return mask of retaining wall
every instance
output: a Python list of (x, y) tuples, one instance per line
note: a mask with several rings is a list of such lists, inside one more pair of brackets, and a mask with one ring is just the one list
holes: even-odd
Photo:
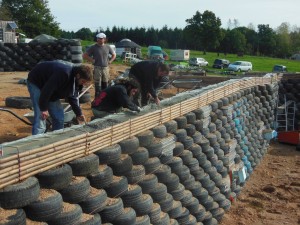
[[(29, 177), (21, 182), (26, 192), (30, 189), (31, 199), (26, 198), (22, 195), (10, 195), (21, 191), (19, 186), (9, 185), (0, 190), (0, 206), (6, 209), (0, 212), (12, 212), (11, 208), (19, 208), (19, 217), (45, 221), (49, 224), (75, 224), (79, 221), (88, 221), (92, 224), (110, 223), (115, 224), (218, 224), (225, 212), (229, 210), (232, 202), (241, 191), (245, 183), (262, 159), (268, 148), (276, 103), (278, 88), (277, 82), (272, 79), (246, 79), (242, 81), (231, 80), (199, 90), (184, 93), (162, 102), (163, 109), (150, 105), (144, 115), (122, 114), (112, 116), (104, 120), (98, 120), (85, 127), (69, 128), (62, 132), (55, 132), (10, 143), (3, 144), (4, 156), (0, 161), (2, 165), (10, 162), (9, 158), (16, 156), (17, 161), (25, 161), (18, 168), (17, 179), (20, 179), (23, 170), (28, 170)], [(31, 167), (25, 165), (29, 162), (37, 164), (45, 159), (51, 162), (35, 172), (36, 178), (29, 176)], [(49, 214), (49, 206), (56, 209), (51, 218), (44, 216), (42, 212)], [(70, 147), (74, 150), (66, 157), (62, 154), (55, 156), (56, 152), (67, 152)], [(38, 210), (43, 202), (50, 205), (42, 210)], [(87, 132), (95, 133), (89, 140)], [(79, 137), (86, 137), (84, 142), (79, 142)], [(53, 157), (60, 160), (55, 165)], [(7, 168), (1, 167), (1, 175)], [(49, 155), (45, 155), (42, 151), (49, 151)], [(66, 161), (66, 165), (55, 167)], [(49, 200), (55, 198), (55, 204)], [(97, 130), (102, 127), (102, 132)]]

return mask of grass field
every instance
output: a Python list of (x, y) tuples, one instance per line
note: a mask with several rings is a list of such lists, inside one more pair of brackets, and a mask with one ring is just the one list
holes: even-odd
[[(211, 71), (213, 63), (216, 58), (222, 58), (227, 59), (231, 62), (238, 61), (249, 61), (252, 63), (253, 67), (253, 72), (271, 72), (274, 65), (278, 64), (287, 66), (288, 70), (288, 72), (294, 73), (295, 72), (300, 72), (300, 61), (295, 60), (275, 58), (258, 56), (254, 56), (244, 55), (243, 57), (239, 57), (235, 54), (227, 54), (226, 56), (222, 53), (220, 53), (218, 57), (217, 53), (211, 52), (207, 52), (204, 56), (203, 52), (199, 51), (194, 51), (190, 51), (190, 57), (200, 57), (204, 58), (209, 62), (209, 66), (206, 68)], [(82, 43), (83, 49), (84, 51), (86, 46), (94, 44), (94, 42), (88, 41), (82, 41)], [(142, 55), (146, 57), (147, 51), (147, 47), (142, 47)], [(166, 62), (170, 64), (177, 64), (180, 62), (178, 62), (167, 60)], [(170, 49), (164, 49), (164, 52), (165, 50), (169, 56), (170, 54)], [(113, 63), (122, 63), (122, 61), (121, 60), (117, 60)]]

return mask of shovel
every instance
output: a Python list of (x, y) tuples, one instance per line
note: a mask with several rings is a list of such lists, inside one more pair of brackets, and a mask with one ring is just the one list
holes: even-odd
[[(92, 84), (89, 86), (83, 91), (81, 93), (78, 97), (78, 99), (86, 92), (93, 86)], [(64, 112), (65, 112), (71, 107), (70, 103), (66, 108), (65, 106)]]

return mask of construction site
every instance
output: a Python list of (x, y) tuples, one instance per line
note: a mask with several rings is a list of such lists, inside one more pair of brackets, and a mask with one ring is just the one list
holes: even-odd
[[(0, 111), (1, 118), (0, 197), (0, 224), (177, 224), (226, 224), (299, 224), (300, 185), (299, 178), (299, 144), (300, 108), (299, 99), (300, 75), (266, 74), (265, 76), (232, 78), (226, 77), (213, 78), (207, 77), (170, 76), (170, 85), (161, 91), (162, 100), (160, 105), (151, 104), (143, 108), (139, 114), (126, 111), (90, 121), (86, 124), (68, 124), (64, 129), (31, 137), (31, 126), (25, 123), (8, 111), (12, 112), (25, 120), (30, 109), (7, 106), (7, 99), (14, 99), (13, 96), (28, 98), (27, 87), (19, 81), (27, 78), (27, 72), (0, 72), (2, 82), (0, 106), (7, 111)], [(90, 100), (81, 104), (87, 118), (91, 118)], [(127, 66), (113, 66), (112, 74), (116, 75)]]

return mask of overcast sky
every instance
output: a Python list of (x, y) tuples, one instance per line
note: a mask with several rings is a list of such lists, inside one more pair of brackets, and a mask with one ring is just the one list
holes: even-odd
[(61, 29), (68, 31), (76, 31), (84, 27), (90, 28), (92, 32), (100, 29), (105, 30), (107, 27), (111, 28), (114, 26), (128, 28), (143, 27), (147, 28), (152, 27), (159, 29), (166, 25), (170, 28), (183, 28), (187, 25), (185, 20), (193, 17), (198, 10), (201, 14), (206, 10), (212, 11), (215, 15), (221, 19), (223, 29), (227, 28), (229, 20), (234, 21), (235, 19), (239, 22), (239, 26), (248, 26), (251, 22), (257, 28), (257, 24), (269, 24), (271, 28), (275, 29), (284, 22), (288, 22), (292, 26), (300, 27), (300, 0), (249, 0), (245, 1), (237, 0), (186, 0), (182, 1), (176, 0), (110, 0), (106, 1), (102, 0), (89, 0), (85, 1), (63, 0), (49, 0), (49, 6), (51, 13), (55, 18), (55, 21), (59, 23)]

